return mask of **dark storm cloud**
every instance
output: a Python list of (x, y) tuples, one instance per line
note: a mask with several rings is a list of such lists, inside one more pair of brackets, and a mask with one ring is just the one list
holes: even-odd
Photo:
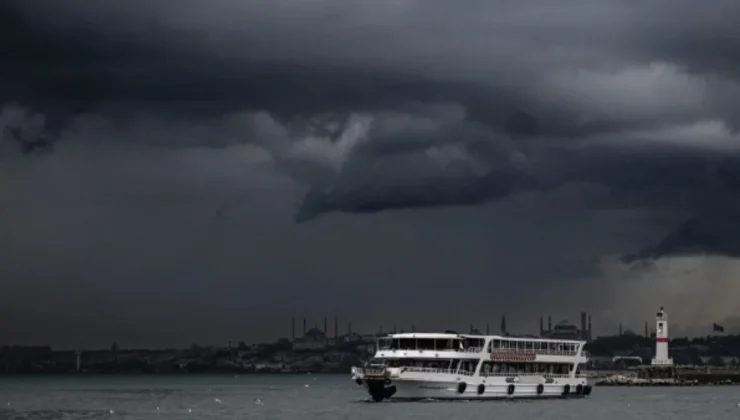
[[(560, 2), (403, 0), (399, 1), (228, 1), (7, 0), (0, 3), (0, 186), (3, 190), (0, 215), (17, 222), (0, 239), (9, 286), (28, 298), (36, 288), (49, 287), (48, 272), (59, 273), (59, 281), (89, 288), (83, 306), (120, 330), (136, 330), (165, 303), (178, 314), (199, 312), (216, 324), (232, 313), (256, 318), (271, 294), (291, 290), (347, 312), (368, 295), (400, 308), (417, 299), (420, 278), (431, 304), (439, 309), (455, 291), (476, 299), (482, 309), (514, 300), (479, 294), (480, 286), (495, 278), (512, 295), (527, 300), (526, 286), (541, 284), (539, 305), (548, 306), (553, 286), (568, 290), (573, 305), (605, 303), (598, 290), (640, 274), (606, 271), (596, 259), (659, 245), (637, 254), (638, 260), (695, 251), (737, 256), (726, 234), (740, 224), (738, 198), (740, 76), (738, 2), (721, 0), (708, 5), (685, 0), (639, 2), (570, 0)], [(44, 300), (52, 312), (62, 310), (76, 293), (67, 290)], [(120, 299), (111, 299), (97, 281), (100, 276), (117, 285), (135, 279), (135, 287), (113, 286)], [(113, 304), (134, 306), (144, 294), (141, 315), (116, 315)], [(301, 298), (285, 297), (281, 311), (310, 310)], [(353, 298), (336, 303), (314, 291), (318, 288)], [(450, 290), (450, 279), (471, 279), (465, 290)], [(466, 224), (454, 231), (439, 208)], [(36, 154), (37, 144), (55, 144), (53, 153)], [(682, 226), (681, 221), (700, 219), (701, 229)], [(395, 298), (379, 292), (389, 286), (398, 287)], [(723, 209), (723, 223), (705, 223)], [(127, 266), (111, 276), (110, 266)], [(601, 274), (612, 283), (592, 282)], [(222, 301), (218, 315), (209, 308)]]
[(715, 220), (705, 220), (693, 218), (683, 223), (656, 245), (647, 248), (636, 254), (625, 255), (622, 260), (629, 263), (637, 260), (654, 259), (675, 255), (688, 255), (706, 253), (735, 257), (740, 256), (740, 247), (735, 239), (740, 231), (737, 218), (717, 219), (715, 214)]
[[(564, 107), (543, 95), (558, 95), (566, 92), (542, 92), (552, 75), (566, 78), (574, 70), (620, 71), (624, 65), (639, 66), (662, 61), (693, 67), (692, 54), (675, 55), (677, 46), (697, 45), (676, 34), (683, 29), (691, 40), (698, 33), (726, 30), (720, 41), (732, 42), (731, 26), (722, 26), (734, 4), (725, 3), (725, 11), (710, 23), (703, 8), (687, 2), (671, 3), (676, 19), (665, 20), (655, 13), (665, 1), (644, 5), (601, 2), (597, 5), (573, 0), (560, 5), (470, 2), (464, 5), (413, 1), (380, 3), (364, 1), (347, 4), (335, 1), (286, 5), (270, 2), (236, 3), (222, 0), (211, 3), (163, 1), (122, 5), (112, 1), (70, 1), (62, 6), (48, 1), (4, 2), (4, 39), (12, 40), (4, 50), (9, 65), (3, 69), (7, 83), (21, 95), (68, 101), (196, 102), (202, 106), (218, 101), (218, 107), (311, 113), (321, 110), (394, 107), (408, 101), (463, 102), (475, 116), (500, 124), (521, 107), (533, 107), (544, 114)], [(548, 124), (579, 131), (572, 120), (560, 124), (554, 117)], [(701, 57), (711, 56), (718, 46), (702, 50)], [(583, 110), (566, 110), (572, 119)], [(606, 119), (589, 124), (595, 127), (610, 122)]]
[[(738, 102), (732, 95), (738, 75), (724, 51), (738, 41), (728, 17), (737, 4), (725, 1), (722, 14), (685, 1), (669, 4), (676, 16), (665, 20), (659, 12), (669, 5), (665, 1), (642, 4), (566, 2), (560, 5), (470, 2), (463, 5), (421, 1), (294, 4), (287, 6), (269, 2), (235, 3), (221, 0), (206, 6), (198, 2), (158, 2), (124, 5), (110, 1), (95, 2), (71, 1), (62, 7), (51, 2), (11, 2), (4, 5), (10, 67), (4, 70), (6, 83), (16, 87), (15, 98), (80, 104), (115, 103), (116, 107), (155, 108), (157, 113), (208, 110), (218, 114), (238, 110), (264, 110), (286, 123), (296, 116), (333, 112), (406, 110), (411, 103), (457, 103), (466, 110), (460, 126), (476, 120), (488, 125), (491, 137), (503, 133), (522, 143), (512, 147), (528, 155), (533, 150), (599, 134), (618, 133), (631, 129), (649, 129), (716, 118), (734, 127), (729, 110)], [(455, 199), (445, 198), (435, 204), (436, 191), (425, 192), (426, 199), (404, 196), (381, 198), (372, 186), (367, 205), (358, 201), (363, 185), (354, 185), (352, 199), (339, 207), (351, 211), (353, 201), (361, 208), (382, 208), (381, 202), (424, 205), (447, 204)], [(442, 133), (424, 133), (423, 142), (440, 135), (464, 145), (463, 152), (477, 153), (485, 142), (468, 145), (464, 134), (450, 135), (452, 128), (441, 124)], [(380, 134), (369, 141), (405, 148), (397, 136), (388, 142)], [(536, 134), (540, 144), (528, 144), (518, 133)], [(717, 40), (711, 49), (704, 43), (709, 33)], [(460, 196), (482, 195), (469, 203), (486, 199), (485, 191)], [(485, 179), (472, 181), (487, 188)], [(332, 206), (318, 206), (317, 213)], [(405, 139), (415, 142), (414, 132)]]

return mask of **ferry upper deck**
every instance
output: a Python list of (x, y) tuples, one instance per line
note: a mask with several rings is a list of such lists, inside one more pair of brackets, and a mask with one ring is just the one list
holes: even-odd
[(443, 352), (466, 353), (471, 355), (483, 352), (493, 354), (515, 354), (534, 357), (538, 355), (546, 356), (575, 357), (581, 355), (581, 351), (585, 342), (574, 340), (504, 336), (496, 335), (478, 335), (447, 333), (400, 333), (378, 338), (377, 349), (380, 357), (390, 357), (409, 356), (410, 351), (421, 357), (424, 353), (434, 352), (438, 353)]

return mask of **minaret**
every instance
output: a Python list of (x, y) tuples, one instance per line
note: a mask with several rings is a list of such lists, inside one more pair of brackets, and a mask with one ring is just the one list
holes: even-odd
[(552, 332), (552, 320), (551, 315), (548, 315), (548, 332)]
[(543, 318), (541, 315), (540, 320), (540, 336), (543, 336), (544, 328)]
[(667, 315), (662, 306), (656, 316), (656, 349), (655, 356), (652, 360), (651, 365), (656, 366), (673, 366), (673, 360), (669, 357), (668, 344), (668, 324)]
[(503, 315), (501, 321), (501, 332), (503, 336), (506, 336), (507, 334), (506, 317), (507, 316)]
[(587, 325), (587, 314), (584, 310), (581, 313), (581, 324), (580, 333), (581, 339), (585, 341), (588, 340), (587, 335), (586, 329)]
[(588, 318), (588, 337), (589, 341), (593, 339), (592, 330), (591, 315), (589, 315)]

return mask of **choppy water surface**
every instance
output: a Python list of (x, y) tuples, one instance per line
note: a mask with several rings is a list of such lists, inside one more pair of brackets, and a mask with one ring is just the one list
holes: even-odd
[(0, 420), (51, 419), (110, 419), (114, 420), (177, 419), (281, 419), (289, 420), (330, 419), (373, 420), (385, 419), (464, 420), (484, 419), (589, 420), (669, 419), (673, 420), (740, 419), (740, 387), (650, 388), (618, 388), (596, 387), (589, 399), (509, 402), (463, 402), (369, 403), (361, 389), (346, 376), (302, 375), (291, 376), (231, 375), (188, 376), (36, 376), (0, 377)]

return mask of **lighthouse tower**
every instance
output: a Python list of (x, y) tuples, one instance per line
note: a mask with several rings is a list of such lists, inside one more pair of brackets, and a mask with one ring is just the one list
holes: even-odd
[(656, 317), (656, 346), (655, 357), (652, 359), (651, 366), (673, 366), (673, 360), (669, 358), (668, 345), (668, 322), (667, 315), (662, 306)]

